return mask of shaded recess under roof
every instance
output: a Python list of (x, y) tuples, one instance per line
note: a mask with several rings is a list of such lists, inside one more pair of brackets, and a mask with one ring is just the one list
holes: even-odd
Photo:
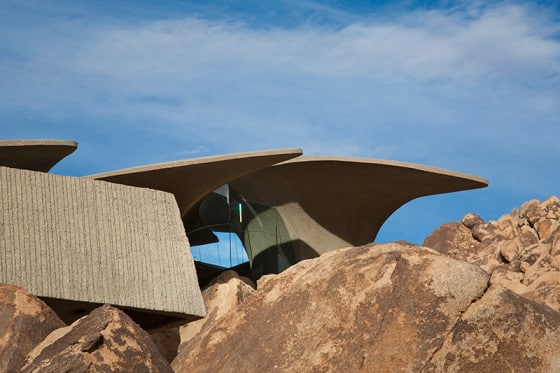
[[(338, 157), (300, 157), (251, 174), (231, 182), (229, 186), (233, 194), (240, 196), (240, 200), (259, 208), (252, 208), (253, 216), (244, 215), (241, 230), (244, 234), (242, 240), (251, 253), (255, 267), (261, 266), (262, 273), (276, 272), (301, 260), (311, 258), (341, 247), (362, 245), (373, 242), (380, 228), (393, 212), (406, 203), (418, 197), (485, 187), (489, 184), (486, 179), (452, 171), (414, 164), (382, 160)], [(270, 234), (258, 234), (258, 241), (251, 232), (267, 232)]]

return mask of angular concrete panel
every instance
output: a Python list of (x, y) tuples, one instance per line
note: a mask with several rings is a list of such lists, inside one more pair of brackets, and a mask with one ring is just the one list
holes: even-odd
[[(247, 232), (244, 241), (251, 257), (265, 255), (268, 250), (273, 252), (271, 256), (266, 256), (265, 263), (273, 262), (279, 248), (291, 263), (342, 247), (362, 245), (373, 242), (381, 226), (392, 213), (405, 203), (422, 196), (486, 187), (487, 180), (471, 175), (420, 165), (382, 160), (334, 157), (300, 157), (265, 169), (231, 182), (229, 187), (237, 194), (238, 198), (260, 208), (254, 208), (258, 213), (251, 216), (244, 216), (242, 231)], [(269, 242), (258, 242), (257, 246), (250, 244), (256, 241), (252, 236), (259, 237), (257, 232), (264, 232), (261, 236), (268, 237)], [(283, 235), (273, 234), (286, 231)]]
[(31, 170), (36, 171), (48, 172), (51, 168), (68, 155), (75, 151), (77, 147), (77, 143), (73, 141), (55, 140), (0, 140), (0, 166)]
[(146, 328), (174, 320), (202, 317), (205, 312), (189, 247), (175, 199), (171, 194), (150, 189), (125, 186), (101, 181), (60, 176), (31, 171), (0, 167), (0, 282), (15, 284), (42, 298), (68, 321), (81, 315), (98, 304), (109, 303), (129, 310), (129, 314)]

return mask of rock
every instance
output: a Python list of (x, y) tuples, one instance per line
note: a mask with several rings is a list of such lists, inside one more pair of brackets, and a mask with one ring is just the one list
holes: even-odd
[(66, 325), (44, 302), (25, 290), (16, 286), (8, 284), (0, 284), (0, 372), (12, 372), (19, 371), (25, 360), (25, 356), (51, 332)]
[(547, 211), (547, 218), (550, 219), (554, 219), (559, 220), (560, 218), (560, 200), (559, 198), (555, 196), (551, 196), (546, 200), (541, 203), (541, 207), (546, 211)]
[(538, 234), (538, 235), (541, 240), (546, 239), (551, 236), (552, 233), (559, 228), (560, 225), (558, 220), (554, 219), (541, 219), (535, 223), (535, 228)]
[(118, 371), (123, 372), (172, 372), (171, 368), (162, 355), (158, 351), (147, 332), (142, 329), (124, 313), (116, 308), (106, 305), (95, 309), (88, 315), (76, 321), (71, 325), (54, 331), (29, 353), (22, 372), (63, 372), (72, 371), (83, 372), (87, 371), (106, 372)]
[(498, 248), (501, 255), (507, 262), (512, 262), (519, 259), (524, 258), (530, 253), (542, 250), (542, 248), (538, 248), (538, 238), (532, 229), (523, 227), (520, 231), (521, 233), (513, 238), (492, 243), (494, 245)]
[(518, 219), (515, 218), (508, 214), (501, 217), (497, 222), (497, 226), (504, 235), (506, 239), (512, 239), (520, 234), (520, 228), (518, 223)]
[(520, 209), (519, 212), (520, 217), (526, 218), (528, 217), (527, 213), (531, 210), (538, 208), (540, 204), (540, 200), (534, 199), (529, 201), (528, 201), (523, 204)]
[(547, 273), (551, 272), (555, 272), (560, 274), (560, 257), (556, 256), (552, 256), (544, 254), (539, 255), (535, 254), (537, 257), (536, 261), (525, 271), (523, 283), (526, 285), (531, 285), (535, 281), (541, 276)]
[(527, 299), (499, 286), (491, 286), (484, 296), (465, 311), (443, 344), (423, 371), (430, 372), (549, 372), (558, 371), (560, 358), (560, 313), (554, 311), (549, 308)]
[[(462, 223), (447, 223), (438, 228), (425, 240), (423, 244), (454, 258), (465, 260), (482, 268), (492, 274), (492, 283), (501, 285), (519, 294), (560, 311), (560, 291), (558, 290), (560, 270), (560, 199), (553, 196), (542, 202), (532, 200), (525, 203), (518, 209), (514, 208), (511, 214), (502, 216), (497, 222), (491, 221), (486, 224), (478, 215), (468, 214), (463, 217)], [(469, 231), (476, 240), (469, 239)]]
[(476, 253), (480, 242), (473, 238), (471, 231), (463, 224), (455, 222), (451, 222), (443, 225), (438, 228), (427, 237), (422, 244), (422, 246), (429, 247), (443, 254), (453, 257), (464, 257), (466, 253)]
[(164, 326), (158, 328), (149, 330), (147, 331), (155, 345), (158, 350), (166, 360), (169, 364), (176, 357), (180, 343), (180, 336), (179, 327)]
[(508, 262), (512, 262), (518, 258), (521, 250), (518, 240), (514, 239), (508, 239), (510, 240), (501, 241), (496, 244), (502, 257)]
[(210, 283), (202, 292), (203, 297), (207, 311), (207, 317), (188, 323), (180, 328), (180, 333), (181, 345), (179, 351), (184, 344), (194, 337), (198, 333), (208, 329), (226, 314), (234, 309), (254, 293), (254, 285), (251, 280), (244, 277), (240, 277), (237, 273), (231, 270), (228, 270), (223, 272)]
[(396, 243), (335, 250), (318, 258), (300, 262), (268, 281), (234, 311), (227, 313), (210, 328), (195, 335), (181, 350), (172, 365), (176, 372), (218, 372), (323, 371), (371, 372), (376, 371), (420, 371), (443, 342), (463, 312), (482, 295), (488, 284), (488, 274), (474, 265), (446, 257), (430, 249)]
[(525, 297), (544, 304), (548, 306), (556, 311), (560, 312), (560, 272), (547, 272), (538, 277), (527, 289), (523, 294)]
[[(441, 253), (453, 258), (466, 261), (479, 266), (488, 272), (493, 268), (502, 264), (500, 253), (500, 248), (492, 245), (495, 241), (491, 240), (481, 244), (478, 240), (474, 238), (470, 230), (463, 224), (455, 222), (445, 224), (438, 228), (424, 240), (422, 246), (429, 247)], [(486, 225), (484, 224), (475, 226), (478, 227)]]
[(474, 238), (481, 242), (488, 242), (492, 241), (501, 240), (505, 238), (505, 234), (501, 231), (496, 222), (491, 221), (486, 224), (475, 225), (472, 229), (472, 234)]
[(479, 216), (475, 214), (469, 213), (464, 216), (461, 221), (464, 226), (470, 229), (471, 229), (476, 226), (481, 224), (485, 224), (484, 220)]
[(267, 274), (260, 277), (257, 281), (257, 288), (261, 288), (267, 281), (274, 278), (277, 274), (273, 274)]
[(560, 228), (557, 228), (545, 241), (546, 243), (550, 243), (550, 254), (554, 256), (556, 256), (560, 255)]
[(522, 283), (524, 277), (523, 273), (511, 271), (507, 266), (501, 266), (494, 269), (491, 276), (490, 283), (492, 285), (498, 285), (508, 289), (516, 293), (517, 294), (521, 295), (527, 292), (527, 286)]

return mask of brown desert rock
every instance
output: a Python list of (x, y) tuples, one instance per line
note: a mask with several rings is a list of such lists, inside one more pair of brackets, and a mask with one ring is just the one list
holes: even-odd
[(461, 221), (463, 225), (470, 229), (471, 229), (478, 225), (483, 224), (485, 223), (483, 219), (479, 216), (470, 212), (463, 217)]
[(170, 366), (159, 352), (147, 332), (142, 329), (124, 313), (116, 308), (106, 305), (95, 309), (88, 315), (76, 321), (72, 325), (55, 330), (28, 354), (27, 361), (21, 372), (160, 372), (172, 372)]
[(202, 292), (203, 299), (207, 310), (207, 315), (203, 318), (186, 324), (180, 328), (180, 334), (181, 344), (178, 349), (182, 349), (183, 345), (194, 337), (197, 333), (207, 330), (226, 314), (234, 309), (254, 293), (254, 285), (249, 279), (240, 276), (232, 270), (228, 270), (223, 272), (210, 283)]
[[(482, 245), (479, 240), (475, 239), (472, 231), (463, 224), (458, 222), (451, 222), (443, 225), (438, 228), (425, 239), (422, 245), (433, 249), (441, 253), (453, 258), (466, 261), (479, 266), (489, 272), (494, 268), (502, 263), (500, 256), (500, 249), (489, 242), (493, 241), (485, 241)], [(486, 227), (485, 223), (478, 223), (473, 227)]]
[(207, 329), (197, 334), (185, 344), (172, 364), (175, 372), (219, 372), (338, 371), (359, 372), (386, 371), (418, 371), (428, 363), (431, 357), (440, 347), (462, 313), (483, 294), (488, 285), (489, 275), (478, 267), (463, 261), (454, 260), (429, 249), (401, 243), (391, 243), (336, 250), (325, 254), (318, 258), (301, 262), (265, 282), (256, 292), (233, 312), (229, 312)]
[(66, 326), (58, 316), (42, 301), (22, 288), (8, 284), (0, 284), (0, 372), (12, 372), (19, 371), (25, 360), (25, 356), (49, 334), (54, 330)]
[(423, 371), (428, 372), (554, 372), (559, 371), (560, 351), (560, 314), (536, 302), (531, 301), (499, 286), (491, 286), (481, 299), (477, 301), (467, 309), (446, 339), (443, 345)]
[(176, 357), (179, 345), (180, 345), (180, 336), (179, 327), (175, 326), (163, 326), (155, 329), (147, 330), (151, 338), (155, 345), (158, 350), (166, 360), (169, 364)]
[(423, 245), (455, 258), (465, 260), (482, 268), (492, 274), (492, 284), (501, 285), (516, 293), (549, 306), (555, 310), (560, 312), (560, 199), (553, 196), (544, 201), (531, 200), (512, 210), (511, 214), (504, 215), (496, 221), (485, 222), (475, 214), (468, 214), (463, 217), (462, 224), (457, 222), (444, 224), (427, 237)]

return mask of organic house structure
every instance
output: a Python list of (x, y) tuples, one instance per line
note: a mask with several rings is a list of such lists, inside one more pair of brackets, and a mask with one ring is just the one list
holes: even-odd
[(265, 273), (277, 273), (297, 262), (338, 248), (372, 242), (384, 221), (399, 207), (416, 197), (486, 187), (487, 180), (474, 176), (420, 165), (380, 160), (333, 157), (304, 157), (299, 149), (275, 150), (208, 157), (143, 166), (77, 178), (47, 174), (51, 166), (77, 148), (74, 142), (33, 140), (35, 141), (0, 141), (0, 167), (1, 228), (0, 251), (0, 282), (15, 283), (40, 296), (68, 320), (73, 320), (100, 303), (111, 303), (126, 309), (140, 323), (148, 328), (182, 319), (202, 317), (204, 313), (198, 282), (202, 285), (223, 269), (197, 261), (195, 266), (189, 248), (218, 241), (220, 232), (229, 232), (237, 236), (247, 252), (248, 262), (235, 269), (256, 279)]

